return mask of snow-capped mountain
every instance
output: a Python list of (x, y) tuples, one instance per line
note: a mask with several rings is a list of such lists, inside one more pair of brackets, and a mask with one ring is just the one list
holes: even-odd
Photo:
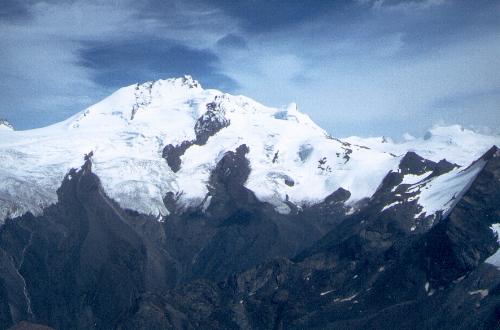
[(39, 215), (43, 208), (57, 201), (56, 191), (68, 170), (82, 165), (84, 155), (93, 152), (93, 169), (102, 181), (106, 193), (123, 207), (160, 217), (169, 213), (162, 199), (169, 192), (176, 194), (183, 207), (197, 207), (210, 202), (207, 184), (211, 172), (224, 153), (244, 144), (248, 146), (251, 172), (245, 186), (254, 192), (261, 201), (270, 202), (281, 214), (290, 212), (289, 203), (302, 206), (318, 203), (341, 187), (351, 193), (347, 204), (351, 206), (374, 193), (387, 172), (396, 168), (407, 150), (414, 150), (425, 157), (436, 161), (443, 158), (465, 166), (498, 141), (498, 137), (482, 136), (469, 131), (461, 131), (456, 127), (434, 127), (428, 140), (416, 140), (401, 144), (381, 143), (368, 139), (350, 138), (343, 141), (331, 137), (293, 104), (281, 109), (267, 107), (243, 96), (234, 96), (215, 90), (205, 90), (191, 76), (181, 78), (162, 80), (124, 87), (102, 101), (59, 123), (47, 127), (25, 131), (0, 130), (0, 219), (17, 216), (29, 211)]
[(25, 320), (59, 329), (386, 329), (388, 323), (402, 329), (498, 329), (500, 298), (500, 150), (498, 137), (478, 134), (458, 127), (433, 127), (423, 139), (413, 138), (397, 144), (386, 138), (332, 138), (293, 104), (280, 109), (267, 107), (245, 97), (202, 88), (199, 83), (188, 76), (128, 86), (61, 123), (28, 131), (0, 130), (0, 329), (26, 325)]

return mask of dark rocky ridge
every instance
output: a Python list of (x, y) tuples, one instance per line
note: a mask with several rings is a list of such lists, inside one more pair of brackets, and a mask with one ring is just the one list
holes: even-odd
[[(416, 217), (414, 216), (420, 213), (421, 208), (413, 197), (418, 194), (418, 191), (411, 192), (407, 190), (411, 185), (402, 183), (405, 175), (417, 175), (422, 176), (426, 173), (430, 173), (422, 179), (424, 180), (447, 173), (459, 165), (449, 163), (447, 160), (442, 160), (437, 163), (423, 158), (412, 152), (408, 152), (401, 160), (398, 171), (392, 171), (388, 173), (370, 200), (371, 208), (363, 208), (362, 213), (365, 216), (370, 216), (376, 218), (372, 225), (378, 227), (375, 231), (380, 231), (380, 227), (392, 226), (394, 232), (400, 232), (405, 235), (415, 233), (420, 233), (426, 231), (439, 221), (442, 216), (439, 212), (436, 216), (432, 215), (423, 215)], [(394, 205), (388, 209), (384, 207), (388, 205)]]
[(7, 221), (0, 231), (0, 328), (7, 328), (23, 320), (50, 326), (56, 329), (79, 328), (116, 329), (237, 329), (302, 329), (306, 328), (383, 329), (392, 324), (402, 329), (426, 328), (447, 329), (498, 328), (500, 316), (500, 271), (483, 261), (500, 247), (489, 227), (500, 220), (500, 159), (498, 149), (492, 148), (482, 159), (486, 165), (449, 214), (422, 223), (416, 230), (409, 230), (419, 209), (414, 202), (404, 202), (382, 213), (383, 206), (397, 199), (406, 186), (401, 184), (402, 173), (440, 175), (454, 166), (445, 162), (433, 163), (410, 153), (401, 162), (400, 173), (389, 173), (373, 197), (362, 202), (353, 211), (344, 204), (351, 194), (340, 188), (321, 203), (301, 209), (290, 203), (291, 214), (278, 214), (271, 205), (261, 202), (244, 185), (251, 170), (246, 155), (249, 149), (243, 144), (237, 150), (226, 153), (210, 175), (208, 199), (203, 207), (186, 209), (177, 204), (175, 194), (168, 194), (163, 201), (172, 213), (161, 221), (124, 209), (105, 195), (97, 176), (92, 173), (91, 154), (80, 170), (73, 170), (67, 175), (58, 191), (59, 203), (48, 207), (39, 218), (29, 214)]

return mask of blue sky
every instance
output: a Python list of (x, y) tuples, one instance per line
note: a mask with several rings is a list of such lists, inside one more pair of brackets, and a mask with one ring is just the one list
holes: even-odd
[(500, 126), (500, 2), (435, 0), (403, 1), (377, 0), (338, 1), (210, 0), (179, 1), (175, 0), (116, 1), (71, 0), (21, 1), (3, 0), (0, 13), (0, 117), (5, 117), (18, 129), (38, 127), (59, 121), (101, 99), (119, 87), (147, 80), (190, 74), (205, 86), (251, 97), (265, 104), (279, 107), (297, 101), (300, 110), (307, 113), (320, 125), (336, 136), (361, 135), (388, 135), (397, 138), (407, 131), (418, 136), (434, 123), (459, 124), (497, 131)]

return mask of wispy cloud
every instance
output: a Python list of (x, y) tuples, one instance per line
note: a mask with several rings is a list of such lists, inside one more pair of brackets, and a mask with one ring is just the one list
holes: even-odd
[(449, 3), (449, 0), (422, 0), (396, 1), (380, 0), (376, 0), (371, 3), (373, 9), (378, 10), (404, 11), (409, 11), (413, 12), (415, 11), (432, 9), (433, 7), (445, 5), (445, 4)]
[[(6, 3), (1, 15), (11, 18), (0, 23), (0, 73), (3, 78), (0, 82), (0, 96), (3, 101), (0, 111), (0, 116), (7, 117), (20, 129), (41, 126), (64, 118), (95, 102), (120, 86), (140, 81), (187, 73), (192, 73), (216, 87), (234, 88), (237, 83), (218, 71), (218, 58), (206, 47), (214, 44), (221, 36), (214, 26), (224, 21), (230, 26), (230, 20), (215, 19), (219, 11), (187, 7), (179, 1), (169, 3), (177, 6), (175, 12), (163, 11), (160, 16), (148, 15), (133, 1), (112, 2), (84, 1), (52, 1), (48, 2), (33, 2), (19, 8), (18, 2)], [(154, 13), (155, 9), (149, 8), (147, 13)]]

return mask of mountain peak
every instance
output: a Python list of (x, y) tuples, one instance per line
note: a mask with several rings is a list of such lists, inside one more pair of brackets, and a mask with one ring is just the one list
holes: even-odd
[[(8, 195), (4, 214), (0, 213), (0, 222), (6, 213), (17, 215), (29, 211), (38, 212), (41, 206), (57, 201), (55, 190), (69, 169), (80, 167), (83, 155), (93, 150), (93, 170), (99, 177), (107, 194), (121, 205), (145, 214), (162, 215), (169, 213), (162, 199), (170, 192), (179, 196), (179, 205), (196, 208), (206, 199), (210, 174), (225, 153), (245, 144), (249, 149), (247, 156), (251, 171), (245, 184), (260, 200), (269, 203), (282, 213), (290, 212), (290, 205), (303, 206), (318, 203), (340, 188), (350, 192), (348, 203), (354, 203), (372, 195), (386, 174), (397, 165), (404, 154), (413, 149), (424, 158), (438, 161), (444, 158), (460, 164), (466, 164), (448, 158), (447, 150), (451, 147), (439, 141), (418, 139), (407, 145), (397, 146), (389, 140), (382, 144), (378, 138), (374, 147), (363, 142), (350, 144), (330, 137), (293, 103), (281, 108), (268, 107), (242, 95), (230, 95), (214, 89), (203, 89), (199, 83), (190, 76), (152, 81), (124, 87), (92, 106), (60, 123), (30, 131), (21, 131), (1, 142), (0, 152), (5, 158), (0, 173), (0, 194)], [(461, 143), (449, 151), (451, 156), (467, 153), (467, 159), (472, 155)], [(404, 159), (409, 160), (409, 168), (420, 165), (421, 159), (410, 159), (411, 154)], [(474, 140), (464, 145), (477, 151), (481, 145)], [(27, 155), (36, 161), (30, 162), (19, 161), (19, 155)], [(421, 154), (420, 148), (428, 148), (430, 152)], [(39, 140), (44, 140), (44, 149), (39, 148)], [(21, 183), (10, 178), (22, 178)], [(25, 198), (21, 200), (17, 197), (24, 194)]]
[(144, 85), (153, 85), (160, 84), (158, 85), (167, 84), (174, 86), (180, 87), (197, 88), (202, 89), (202, 87), (199, 81), (194, 79), (191, 75), (186, 74), (181, 77), (175, 77), (164, 79), (162, 79), (151, 81), (141, 84), (138, 83), (137, 86)]
[(189, 75), (185, 75), (181, 78), (180, 78), (182, 81), (182, 83), (192, 88), (197, 88), (197, 87), (201, 88), (201, 86), (198, 80), (193, 79), (193, 77)]
[(5, 119), (0, 118), (0, 130), (13, 131), (14, 131), (14, 127)]

